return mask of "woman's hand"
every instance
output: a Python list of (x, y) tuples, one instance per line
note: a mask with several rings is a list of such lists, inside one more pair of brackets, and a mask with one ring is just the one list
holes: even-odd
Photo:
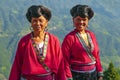
[(101, 76), (97, 78), (99, 79), (97, 80), (103, 80), (103, 77)]
[(67, 78), (67, 80), (73, 80), (73, 78)]

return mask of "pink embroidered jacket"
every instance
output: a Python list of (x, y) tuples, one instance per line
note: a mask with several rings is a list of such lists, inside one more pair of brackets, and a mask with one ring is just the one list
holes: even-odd
[[(21, 75), (30, 75), (28, 76), (32, 75), (43, 74), (47, 73), (47, 72), (43, 67), (38, 61), (37, 58), (36, 53), (32, 44), (31, 37), (31, 33), (29, 33), (20, 40), (18, 46), (14, 60), (11, 70), (9, 77), (9, 80), (20, 80)], [(63, 61), (63, 57), (61, 49), (59, 42), (59, 41), (56, 36), (53, 35), (47, 32), (47, 33), (49, 36), (49, 40), (47, 48), (47, 52), (46, 57), (44, 61), (47, 66), (51, 69), (51, 71), (55, 73), (55, 80), (65, 80), (64, 67)]]
[(77, 70), (80, 71), (86, 71), (93, 70), (96, 66), (96, 69), (98, 73), (98, 74), (102, 72), (102, 67), (99, 54), (99, 49), (98, 44), (96, 40), (96, 38), (93, 32), (92, 32), (88, 30), (86, 30), (86, 31), (90, 38), (89, 41), (90, 39), (91, 49), (92, 54), (95, 58), (95, 62), (97, 62), (92, 65), (86, 66), (82, 66), (82, 67), (79, 65), (85, 65), (93, 63), (92, 59), (89, 57), (85, 49), (80, 41), (76, 35), (77, 31), (78, 30), (73, 30), (75, 31), (72, 31), (68, 34), (66, 35), (62, 44), (62, 48), (63, 54), (65, 61), (65, 67), (66, 77), (68, 78), (72, 78), (71, 69)]

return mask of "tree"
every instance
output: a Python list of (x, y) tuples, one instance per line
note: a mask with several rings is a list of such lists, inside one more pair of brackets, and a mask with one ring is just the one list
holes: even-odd
[(117, 70), (118, 69), (115, 69), (113, 64), (114, 63), (110, 62), (108, 69), (104, 71), (104, 80), (119, 80), (120, 78), (119, 74)]
[(7, 80), (4, 75), (0, 73), (0, 80)]

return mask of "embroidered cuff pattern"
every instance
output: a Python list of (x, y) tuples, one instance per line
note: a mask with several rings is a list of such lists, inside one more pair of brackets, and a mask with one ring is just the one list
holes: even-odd
[(67, 78), (67, 80), (73, 80), (73, 78)]
[(104, 76), (103, 72), (98, 72), (97, 76), (98, 74), (98, 77), (103, 76)]

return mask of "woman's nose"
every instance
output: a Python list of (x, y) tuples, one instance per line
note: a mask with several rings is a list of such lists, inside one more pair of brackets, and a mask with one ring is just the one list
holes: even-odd
[(36, 25), (40, 25), (42, 23), (40, 21), (36, 21)]
[(81, 19), (81, 23), (84, 23), (83, 19), (82, 21)]
[(39, 25), (42, 23), (39, 21), (37, 21), (36, 24)]

